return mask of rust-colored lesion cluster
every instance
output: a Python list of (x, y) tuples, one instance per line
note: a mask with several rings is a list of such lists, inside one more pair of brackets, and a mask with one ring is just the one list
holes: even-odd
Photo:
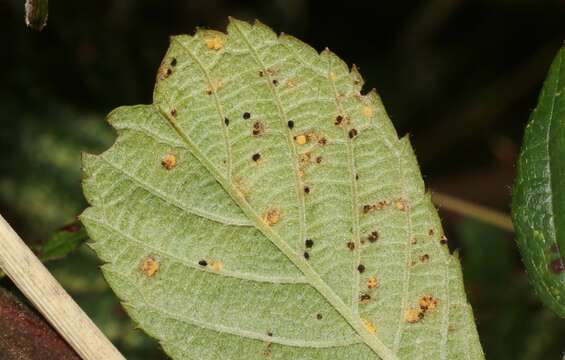
[(404, 311), (404, 320), (409, 323), (415, 323), (423, 319), (426, 314), (433, 311), (437, 308), (438, 304), (438, 300), (431, 295), (424, 295), (419, 299), (417, 307), (409, 308)]
[(169, 153), (165, 155), (164, 155), (161, 160), (161, 165), (167, 170), (171, 170), (176, 167), (177, 163), (177, 159), (175, 155), (170, 153)]
[(282, 212), (280, 209), (276, 208), (269, 208), (263, 215), (263, 220), (267, 225), (272, 226), (276, 224), (281, 220)]
[(159, 271), (160, 267), (160, 263), (158, 259), (156, 257), (152, 256), (146, 256), (141, 262), (139, 269), (142, 273), (148, 277), (152, 277)]

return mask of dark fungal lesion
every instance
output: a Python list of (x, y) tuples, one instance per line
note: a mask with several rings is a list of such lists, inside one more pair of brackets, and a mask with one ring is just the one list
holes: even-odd
[(263, 123), (260, 121), (255, 121), (253, 125), (253, 127), (252, 132), (253, 136), (259, 136), (263, 134), (265, 130), (264, 127)]
[(249, 112), (244, 112), (242, 116), (243, 118), (243, 119), (247, 120), (251, 118), (251, 113)]
[(205, 267), (209, 264), (208, 263), (206, 260), (202, 259), (198, 261), (198, 265), (203, 266), (201, 267)]
[(314, 241), (311, 239), (307, 239), (306, 238), (305, 243), (306, 248), (312, 248), (314, 244)]
[(255, 162), (258, 162), (261, 158), (261, 154), (259, 153), (254, 153), (251, 158), (253, 158), (251, 159)]
[(372, 243), (376, 242), (379, 238), (379, 234), (377, 230), (373, 231), (367, 236), (368, 241)]

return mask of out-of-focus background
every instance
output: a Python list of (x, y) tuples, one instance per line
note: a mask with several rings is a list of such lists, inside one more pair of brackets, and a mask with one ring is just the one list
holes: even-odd
[[(24, 27), (24, 0), (0, 0), (0, 212), (39, 253), (44, 243), (58, 228), (73, 221), (85, 206), (80, 184), (80, 151), (99, 152), (111, 144), (115, 135), (104, 120), (105, 114), (120, 105), (150, 103), (156, 70), (168, 46), (168, 35), (193, 32), (196, 26), (224, 30), (229, 15), (250, 20), (257, 18), (279, 32), (290, 33), (320, 50), (327, 46), (350, 64), (357, 64), (368, 86), (377, 88), (400, 135), (410, 133), (427, 185), (432, 189), (508, 213), (515, 163), (525, 123), (533, 107), (550, 62), (565, 39), (565, 0), (498, 0), (364, 1), (324, 2), (292, 0), (239, 2), (223, 0), (167, 1), (127, 0), (50, 1), (48, 26), (40, 33)], [(540, 305), (528, 284), (511, 233), (480, 222), (440, 209), (452, 250), (459, 249), (469, 298), (472, 303), (483, 347), (488, 359), (560, 359), (565, 346), (565, 323)], [(50, 262), (48, 267), (129, 359), (165, 359), (157, 344), (134, 328), (101, 277), (96, 259), (85, 245), (63, 259)], [(0, 286), (13, 291), (13, 285), (4, 277)]]

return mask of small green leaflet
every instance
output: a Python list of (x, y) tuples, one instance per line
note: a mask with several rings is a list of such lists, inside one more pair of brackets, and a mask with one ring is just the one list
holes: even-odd
[(39, 250), (40, 254), (40, 261), (45, 262), (63, 258), (76, 249), (88, 240), (88, 237), (85, 230), (77, 221), (64, 227), (56, 232), (43, 244)]
[(561, 48), (550, 69), (539, 98), (538, 104), (531, 116), (526, 128), (518, 166), (518, 173), (513, 195), (512, 213), (520, 252), (531, 282), (544, 304), (560, 316), (565, 317), (565, 166), (565, 48)]
[(227, 33), (199, 29), (194, 36), (174, 36), (158, 72), (153, 104), (117, 108), (108, 117), (119, 136), (114, 145), (100, 156), (84, 155), (84, 192), (91, 206), (81, 216), (98, 255), (105, 263), (103, 273), (133, 319), (176, 359), (483, 359), (471, 309), (466, 299), (458, 260), (449, 253), (437, 213), (426, 191), (408, 138), (399, 139), (375, 91), (362, 95), (362, 76), (327, 49), (320, 54), (294, 37), (276, 34), (266, 26), (230, 19)]

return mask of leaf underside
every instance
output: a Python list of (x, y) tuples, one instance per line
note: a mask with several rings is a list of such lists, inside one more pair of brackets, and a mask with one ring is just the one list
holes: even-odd
[(565, 317), (565, 165), (565, 46), (558, 53), (550, 69), (539, 97), (538, 105), (533, 112), (527, 125), (517, 169), (518, 174), (513, 193), (512, 213), (517, 236), (517, 242), (531, 282), (544, 304), (560, 316)]
[(158, 339), (169, 356), (180, 359), (483, 359), (470, 307), (465, 298), (458, 259), (450, 255), (438, 216), (425, 189), (408, 139), (397, 135), (375, 91), (361, 95), (362, 79), (355, 68), (351, 69), (328, 49), (320, 53), (290, 35), (277, 35), (260, 23), (250, 24), (230, 18), (227, 34), (199, 29), (194, 36), (174, 36), (157, 75), (153, 104), (117, 108), (108, 117), (119, 136), (114, 145), (100, 156), (84, 155), (84, 192), (91, 205), (81, 216), (103, 265), (104, 274), (130, 314), (146, 332)]

